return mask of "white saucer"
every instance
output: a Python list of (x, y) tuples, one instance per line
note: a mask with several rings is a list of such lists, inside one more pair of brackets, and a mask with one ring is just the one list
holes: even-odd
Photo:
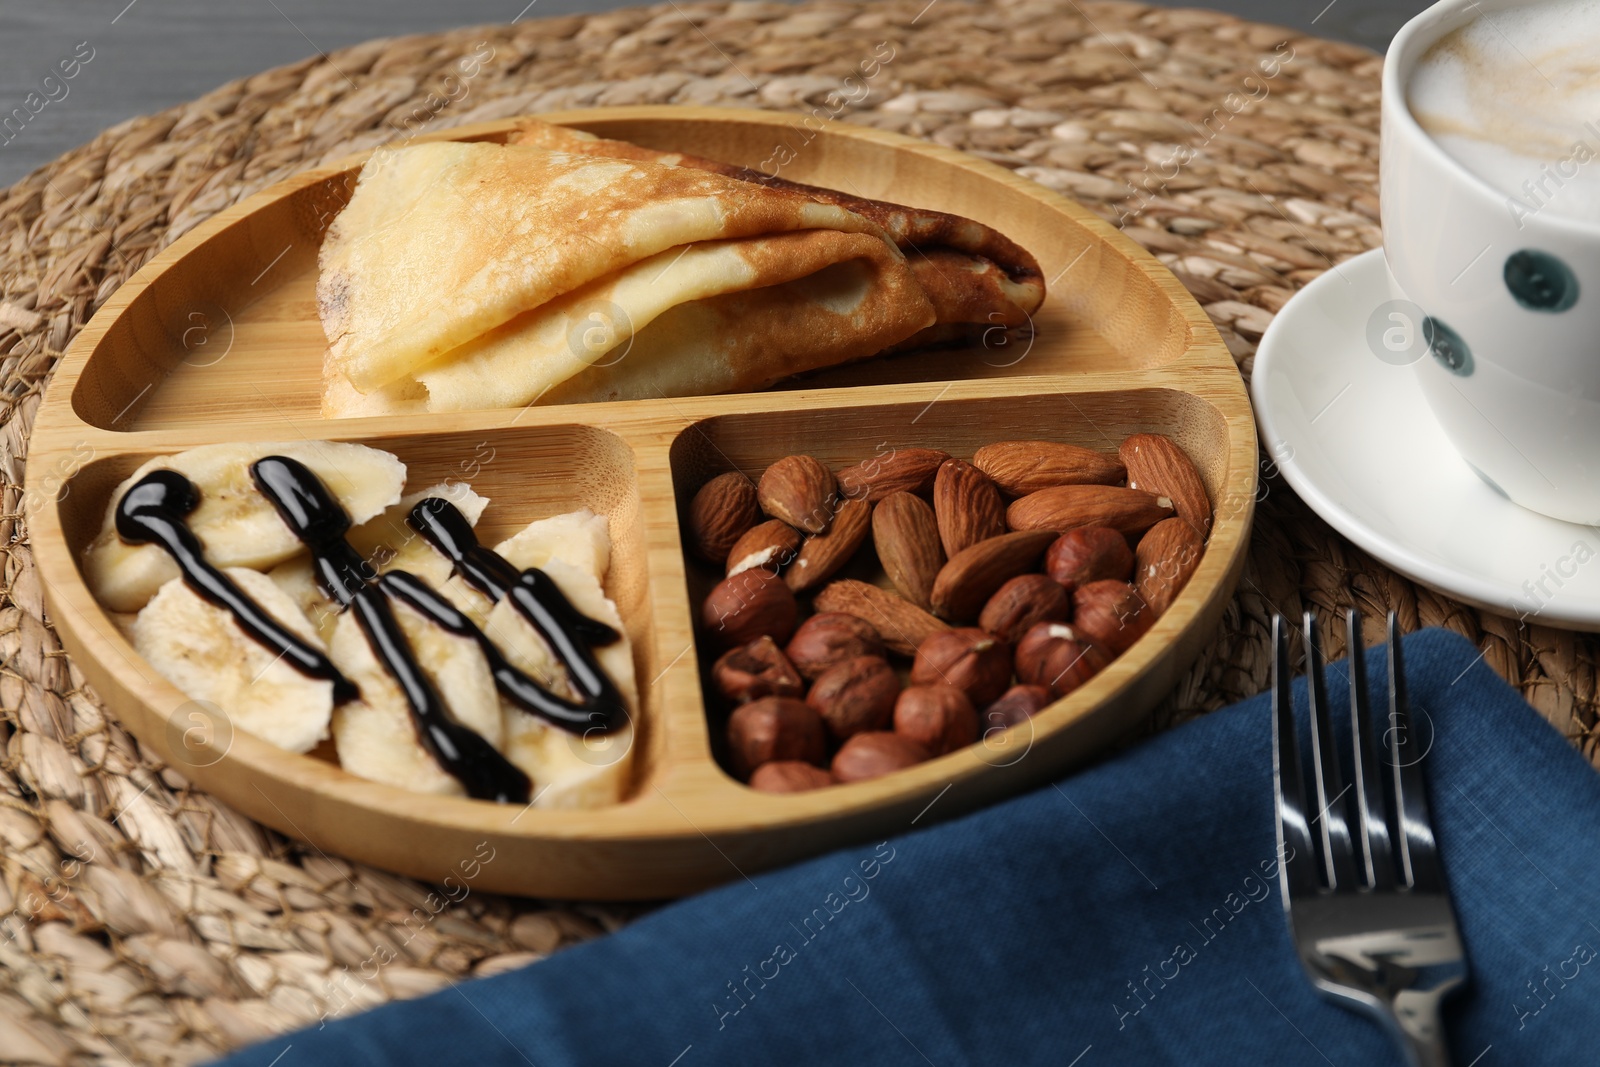
[(1479, 478), (1451, 446), (1433, 417), (1410, 367), (1380, 360), (1367, 340), (1374, 317), (1379, 335), (1388, 320), (1381, 309), (1391, 300), (1382, 250), (1374, 250), (1330, 270), (1295, 296), (1274, 319), (1257, 349), (1251, 391), (1263, 447), (1296, 492), (1327, 522), (1359, 546), (1409, 578), (1467, 603), (1534, 623), (1570, 629), (1600, 630), (1600, 529), (1562, 522), (1519, 507)]

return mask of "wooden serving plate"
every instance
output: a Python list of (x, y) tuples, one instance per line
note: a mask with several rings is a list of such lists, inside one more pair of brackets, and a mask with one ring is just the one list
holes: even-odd
[[(1036, 255), (1051, 286), (1032, 344), (872, 360), (757, 394), (327, 421), (317, 416), (324, 339), (314, 304), (317, 247), (327, 224), (345, 202), (364, 156), (291, 178), (214, 217), (158, 255), (108, 301), (66, 353), (38, 413), (28, 461), (29, 529), (53, 620), (69, 653), (130, 730), (203, 788), (258, 820), (328, 851), (432, 881), (475, 868), (474, 887), (517, 894), (598, 899), (652, 899), (679, 895), (848, 843), (882, 838), (1048, 782), (1128, 731), (1174, 683), (1215, 629), (1244, 562), (1256, 485), (1256, 439), (1249, 401), (1230, 353), (1194, 299), (1154, 258), (1087, 210), (994, 165), (945, 148), (839, 122), (811, 132), (781, 113), (639, 106), (542, 116), (606, 136), (757, 166), (782, 142), (797, 149), (784, 177), (971, 216), (1016, 239)], [(407, 792), (354, 777), (327, 760), (288, 753), (246, 734), (192, 719), (185, 697), (144, 663), (90, 594), (77, 565), (117, 483), (144, 460), (209, 442), (351, 440), (397, 452), (415, 489), (455, 475), (492, 499), (480, 528), (489, 544), (535, 518), (585, 505), (608, 515), (615, 553), (607, 582), (634, 644), (642, 704), (632, 791), (622, 804), (590, 812), (544, 811)], [(790, 795), (757, 794), (719, 769), (703, 703), (693, 621), (708, 577), (686, 563), (677, 516), (705, 478), (736, 465), (754, 474), (784, 455), (807, 451), (837, 469), (890, 447), (936, 446), (963, 458), (996, 439), (1047, 438), (1112, 451), (1125, 434), (1156, 431), (1177, 438), (1199, 465), (1216, 507), (1216, 525), (1199, 569), (1178, 601), (1136, 645), (1085, 686), (1021, 726), (925, 764), (873, 781)], [(446, 131), (439, 139), (500, 140), (514, 124), (505, 120)]]

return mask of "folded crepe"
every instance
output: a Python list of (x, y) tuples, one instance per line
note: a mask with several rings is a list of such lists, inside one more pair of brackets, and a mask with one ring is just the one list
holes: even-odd
[[(775, 187), (696, 167), (515, 144), (438, 142), (376, 152), (363, 169), (350, 202), (331, 225), (320, 254), (319, 310), (330, 344), (325, 360), (323, 414), (330, 417), (690, 395), (759, 389), (796, 374), (868, 357), (904, 343), (943, 321), (1009, 322), (1019, 307), (997, 280), (960, 288), (929, 276), (926, 263), (967, 255), (952, 271), (1009, 276), (989, 261), (941, 247), (909, 260), (898, 242), (931, 233), (928, 213), (871, 216), (797, 188)], [(967, 244), (983, 243), (985, 229), (968, 222)]]
[(875, 223), (907, 256), (915, 276), (933, 304), (939, 325), (911, 342), (922, 343), (935, 332), (944, 337), (959, 336), (959, 332), (942, 328), (952, 325), (1022, 326), (1042, 303), (1046, 292), (1042, 272), (1033, 256), (1003, 234), (973, 220), (938, 211), (910, 207), (792, 181), (755, 169), (681, 153), (657, 150), (530, 118), (521, 121), (508, 143), (535, 146), (549, 150), (653, 163), (715, 173), (768, 188), (801, 193), (818, 201), (842, 207)]

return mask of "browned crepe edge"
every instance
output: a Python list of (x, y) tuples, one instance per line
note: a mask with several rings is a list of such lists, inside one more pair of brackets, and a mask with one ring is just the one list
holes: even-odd
[[(914, 258), (919, 253), (931, 261), (939, 252), (950, 250), (986, 260), (1005, 272), (1011, 282), (1029, 294), (1018, 302), (992, 286), (985, 289), (1029, 316), (1038, 309), (1046, 295), (1043, 274), (1035, 258), (1013, 240), (982, 223), (949, 213), (906, 206), (796, 182), (750, 168), (684, 153), (659, 151), (628, 142), (599, 137), (535, 119), (527, 119), (509, 136), (508, 143), (529, 145), (555, 151), (602, 156), (709, 171), (769, 188), (801, 193), (856, 213), (876, 223), (896, 244)], [(976, 318), (946, 318), (960, 308), (973, 308), (979, 301), (974, 294), (956, 300), (949, 295), (956, 285), (948, 279), (938, 286), (946, 295), (944, 301), (934, 300), (942, 321), (987, 322), (988, 305)], [(918, 277), (926, 280), (930, 271), (926, 268)]]

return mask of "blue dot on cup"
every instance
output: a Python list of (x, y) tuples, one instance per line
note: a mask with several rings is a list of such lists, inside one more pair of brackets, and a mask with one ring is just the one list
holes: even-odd
[(1507, 257), (1503, 272), (1504, 279), (1508, 289), (1518, 304), (1529, 310), (1553, 313), (1565, 312), (1576, 304), (1579, 293), (1577, 278), (1572, 271), (1560, 258), (1545, 252), (1524, 249)]
[(1423, 320), (1423, 334), (1433, 357), (1442, 367), (1459, 376), (1466, 377), (1472, 374), (1474, 366), (1470, 348), (1458, 333), (1437, 318), (1430, 316)]

